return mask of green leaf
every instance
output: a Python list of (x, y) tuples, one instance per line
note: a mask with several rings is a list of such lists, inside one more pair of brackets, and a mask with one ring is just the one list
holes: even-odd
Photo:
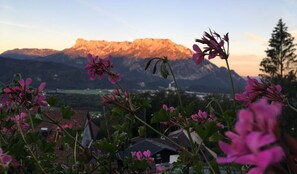
[(210, 161), (210, 164), (212, 168), (214, 171), (214, 173), (213, 173), (211, 169), (209, 167), (209, 172), (212, 174), (219, 174), (221, 173), (218, 165), (216, 161), (217, 160), (214, 160)]
[(112, 110), (113, 117), (114, 116), (122, 116), (126, 114), (126, 111), (123, 109), (119, 107), (114, 107)]
[(71, 117), (75, 114), (74, 110), (70, 107), (68, 106), (64, 106), (66, 107), (61, 107), (60, 111), (62, 115), (63, 118), (66, 119), (71, 119)]
[(203, 170), (203, 166), (201, 162), (196, 162), (194, 166), (193, 167), (193, 168), (195, 172), (195, 174), (203, 174), (204, 173)]
[(216, 122), (213, 121), (209, 121), (205, 123), (206, 131), (206, 137), (204, 138), (207, 138), (211, 136), (218, 131), (218, 126), (217, 128)]
[(19, 82), (18, 81), (22, 79), (22, 77), (20, 73), (15, 74), (13, 75), (13, 79), (12, 82), (17, 85), (19, 85)]
[(26, 135), (27, 142), (28, 144), (35, 143), (39, 140), (40, 140), (40, 134), (37, 132), (28, 132)]
[(161, 110), (153, 114), (153, 116), (151, 120), (151, 123), (156, 123), (165, 122), (170, 120), (170, 116), (169, 116), (168, 112), (162, 109)]
[(144, 126), (140, 126), (138, 129), (138, 133), (140, 137), (144, 137), (146, 133), (146, 127)]
[(193, 114), (194, 110), (194, 103), (193, 102), (191, 103), (185, 107), (185, 112), (187, 116), (189, 116)]
[(209, 141), (213, 142), (217, 142), (224, 139), (225, 137), (223, 135), (218, 132), (215, 133), (211, 136), (209, 137)]
[(126, 131), (128, 127), (128, 124), (130, 124), (126, 122), (122, 124), (117, 124), (112, 126), (115, 130), (120, 131)]
[(112, 143), (108, 142), (107, 139), (104, 139), (98, 142), (100, 143), (98, 145), (100, 149), (110, 153), (115, 153), (117, 150), (117, 146)]
[(54, 142), (42, 141), (38, 141), (38, 146), (42, 152), (47, 153), (53, 153), (54, 151), (55, 144)]
[(59, 100), (57, 96), (52, 96), (47, 98), (47, 103), (51, 106), (56, 106), (58, 102), (58, 100)]
[(203, 139), (201, 140), (204, 140), (207, 134), (207, 133), (205, 129), (204, 125), (196, 125), (195, 128), (196, 133)]

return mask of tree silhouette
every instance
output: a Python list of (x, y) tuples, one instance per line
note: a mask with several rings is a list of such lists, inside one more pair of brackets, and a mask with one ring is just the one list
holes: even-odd
[(287, 32), (288, 28), (282, 20), (283, 19), (279, 19), (277, 25), (274, 29), (271, 36), (268, 49), (266, 51), (266, 57), (262, 60), (260, 64), (261, 67), (260, 70), (265, 73), (259, 75), (266, 80), (270, 80), (274, 82), (279, 84), (284, 85), (288, 79), (292, 80), (292, 78), (296, 80), (296, 69), (297, 57), (295, 53), (296, 49), (296, 44), (293, 43), (294, 39), (288, 31)]

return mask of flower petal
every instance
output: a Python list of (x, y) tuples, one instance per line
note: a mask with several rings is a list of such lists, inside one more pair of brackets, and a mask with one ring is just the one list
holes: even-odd
[(201, 49), (200, 48), (197, 44), (194, 44), (193, 46), (193, 50), (197, 52), (198, 53), (202, 53)]
[(236, 157), (218, 157), (216, 161), (218, 162), (216, 163), (222, 164), (227, 163), (231, 163), (235, 161)]

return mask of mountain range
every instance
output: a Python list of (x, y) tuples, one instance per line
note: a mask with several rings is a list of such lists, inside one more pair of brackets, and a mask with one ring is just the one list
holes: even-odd
[[(114, 69), (121, 74), (123, 87), (130, 89), (162, 89), (167, 88), (172, 81), (172, 76), (164, 80), (158, 72), (153, 75), (151, 70), (144, 72), (144, 67), (150, 58), (166, 56), (169, 59), (177, 80), (182, 89), (192, 91), (230, 93), (230, 81), (228, 77), (227, 69), (223, 67), (218, 67), (207, 60), (197, 66), (191, 58), (193, 53), (190, 49), (175, 43), (168, 39), (137, 39), (132, 42), (110, 42), (102, 40), (101, 41), (78, 39), (73, 47), (67, 48), (61, 51), (49, 49), (28, 49), (30, 48), (9, 50), (0, 54), (0, 81), (8, 82), (15, 73), (21, 73), (23, 77), (31, 77), (36, 84), (42, 81), (47, 82), (47, 88), (52, 89), (58, 88), (63, 89), (70, 88), (74, 89), (95, 88), (113, 88), (106, 79), (102, 80), (90, 81), (84, 66), (88, 63), (86, 57), (88, 53), (103, 58), (109, 55), (113, 56)], [(239, 91), (243, 89), (245, 85), (245, 80), (239, 76), (236, 72), (232, 71), (232, 76), (235, 83), (236, 90)]]

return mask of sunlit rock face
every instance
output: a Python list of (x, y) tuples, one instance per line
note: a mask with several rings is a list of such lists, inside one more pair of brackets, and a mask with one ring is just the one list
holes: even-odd
[(58, 52), (57, 50), (49, 49), (45, 49), (29, 48), (17, 49), (19, 48), (11, 50), (6, 51), (1, 54), (3, 56), (15, 54), (23, 55), (28, 56), (42, 57), (50, 55)]
[(104, 57), (108, 55), (123, 57), (138, 58), (146, 58), (167, 56), (168, 58), (172, 60), (189, 58), (192, 57), (193, 52), (189, 49), (181, 45), (175, 43), (168, 39), (156, 39), (147, 38), (143, 39), (136, 39), (132, 42), (125, 41), (121, 42), (110, 42), (102, 40), (92, 40), (88, 41), (83, 39), (78, 39), (73, 47), (64, 50), (64, 52), (72, 57), (78, 57), (85, 56), (85, 54), (89, 53), (97, 56)]

